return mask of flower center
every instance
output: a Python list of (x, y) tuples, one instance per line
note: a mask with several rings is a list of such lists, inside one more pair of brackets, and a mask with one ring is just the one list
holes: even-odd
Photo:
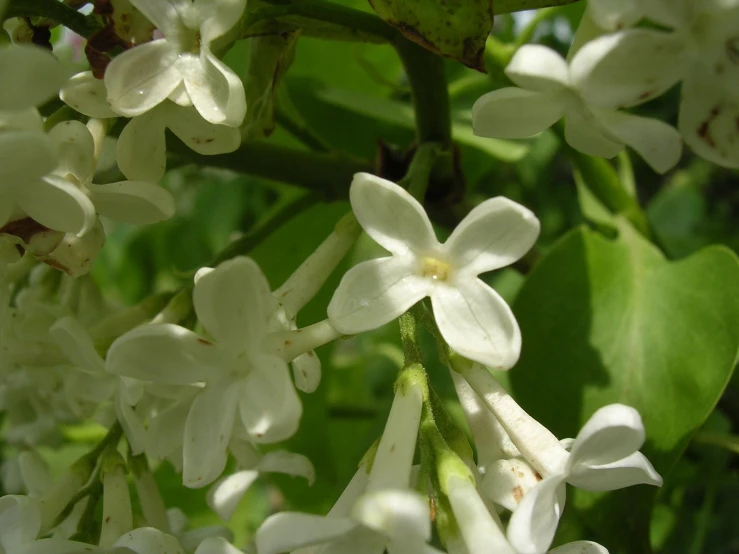
[(435, 281), (445, 282), (448, 281), (452, 273), (452, 268), (450, 264), (432, 257), (423, 257), (422, 264), (421, 274), (425, 277), (429, 278)]

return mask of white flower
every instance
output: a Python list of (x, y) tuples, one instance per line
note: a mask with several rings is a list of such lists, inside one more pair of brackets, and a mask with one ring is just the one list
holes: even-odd
[(357, 219), (366, 232), (393, 255), (358, 264), (345, 274), (328, 307), (329, 320), (339, 332), (352, 334), (376, 328), (398, 317), (423, 298), (430, 296), (437, 324), (444, 338), (452, 348), (473, 359), (492, 367), (507, 369), (514, 365), (520, 354), (521, 337), (517, 323), (508, 305), (494, 290), (477, 277), (481, 273), (507, 266), (520, 258), (534, 244), (539, 232), (539, 222), (529, 210), (503, 197), (487, 200), (471, 211), (444, 244), (439, 243), (424, 208), (402, 188), (393, 183), (366, 173), (358, 173), (350, 187), (350, 200)]
[(115, 341), (108, 352), (107, 369), (113, 373), (143, 380), (175, 385), (202, 383), (200, 390), (189, 408), (184, 433), (183, 480), (187, 486), (200, 487), (212, 482), (223, 472), (227, 458), (227, 448), (233, 432), (238, 410), (240, 423), (253, 442), (276, 442), (290, 437), (297, 428), (303, 410), (291, 380), (286, 362), (266, 349), (264, 343), (274, 302), (267, 282), (256, 263), (247, 258), (239, 257), (223, 263), (215, 269), (205, 268), (197, 273), (193, 296), (193, 302), (198, 319), (214, 341), (206, 339), (187, 329), (171, 324), (154, 324), (138, 327)]
[(541, 477), (523, 458), (500, 423), (462, 376), (454, 370), (450, 370), (460, 403), (471, 432), (477, 452), (478, 480), (478, 489), (484, 497), (509, 510), (514, 511), (526, 493), (540, 481)]
[(37, 111), (32, 108), (20, 111), (0, 113), (0, 228), (9, 222), (28, 216), (47, 228), (64, 232), (79, 233), (90, 227), (94, 220), (94, 211), (88, 198), (69, 182), (50, 181), (42, 178), (56, 168), (58, 159), (55, 142), (43, 132), (43, 123)]
[(142, 181), (124, 181), (102, 185), (92, 184), (96, 166), (95, 147), (94, 139), (88, 128), (80, 122), (72, 120), (59, 123), (48, 133), (55, 142), (60, 153), (59, 165), (51, 174), (44, 177), (47, 182), (61, 186), (65, 183), (74, 186), (91, 200), (93, 207), (93, 218), (95, 212), (116, 221), (137, 224), (149, 224), (167, 219), (174, 214), (174, 201), (169, 192), (154, 183)]
[(0, 91), (0, 112), (22, 110), (36, 106), (56, 95), (65, 78), (65, 72), (62, 67), (46, 49), (32, 45), (13, 45), (0, 48), (0, 74), (4, 83)]
[[(282, 450), (271, 451), (262, 455), (247, 443), (240, 443), (239, 452), (234, 452), (237, 448), (232, 440), (231, 450), (238, 459), (242, 469), (216, 482), (210, 490), (207, 498), (208, 504), (218, 515), (222, 520), (229, 521), (241, 499), (261, 473), (275, 472), (304, 477), (311, 486), (315, 478), (315, 470), (309, 459), (302, 455)], [(249, 452), (251, 460), (243, 461), (243, 451)]]
[(476, 101), (472, 111), (475, 134), (488, 137), (509, 138), (526, 138), (543, 131), (564, 117), (565, 121), (565, 139), (570, 146), (589, 155), (610, 158), (615, 156), (627, 145), (634, 149), (654, 170), (662, 173), (673, 167), (681, 156), (682, 142), (676, 130), (663, 122), (622, 112), (617, 108), (635, 104), (630, 94), (619, 94), (620, 89), (616, 86), (605, 94), (588, 94), (581, 84), (588, 76), (592, 63), (592, 57), (599, 54), (597, 39), (578, 50), (569, 65), (556, 51), (541, 45), (525, 45), (518, 50), (505, 71), (509, 78), (521, 88), (511, 87), (500, 89), (487, 94)]
[(411, 376), (406, 378), (401, 374), (392, 407), (369, 474), (363, 464), (326, 517), (285, 511), (268, 518), (258, 530), (256, 539), (258, 554), (273, 554), (313, 545), (324, 545), (321, 552), (360, 552), (368, 554), (382, 554), (386, 549), (391, 554), (409, 554), (434, 553), (438, 551), (427, 544), (431, 537), (431, 526), (429, 506), (426, 498), (409, 489), (412, 465), (423, 399), (422, 386)]
[[(361, 230), (353, 214), (349, 212), (336, 225), (334, 229), (328, 236), (273, 294), (279, 304), (273, 317), (272, 326), (274, 330), (297, 330), (296, 320), (298, 313), (317, 293), (361, 234)], [(320, 383), (321, 373), (321, 362), (315, 352), (309, 351), (295, 358), (292, 362), (295, 383), (297, 388), (308, 393), (314, 392)]]
[(735, 96), (739, 81), (739, 2), (735, 0), (685, 0), (678, 2), (666, 0), (650, 0), (642, 5), (643, 15), (673, 31), (637, 28), (602, 37), (583, 47), (589, 57), (587, 70), (582, 77), (582, 91), (590, 98), (620, 98), (626, 106), (652, 99), (681, 80), (683, 84), (678, 127), (686, 143), (700, 155), (715, 163), (729, 167), (739, 167), (739, 129), (736, 124), (739, 113), (739, 102)]
[(165, 37), (135, 47), (114, 58), (105, 71), (105, 83), (111, 105), (116, 112), (129, 117), (143, 114), (168, 98), (183, 106), (194, 105), (203, 118), (212, 123), (238, 127), (243, 121), (246, 111), (245, 93), (241, 79), (211, 52), (210, 47), (213, 40), (223, 35), (237, 24), (246, 4), (246, 0), (131, 0), (132, 4), (157, 26)]
[(138, 453), (142, 450), (145, 439), (143, 426), (131, 406), (139, 399), (142, 393), (140, 386), (128, 379), (113, 376), (105, 371), (105, 362), (98, 353), (90, 336), (81, 324), (71, 317), (63, 317), (51, 326), (50, 332), (61, 349), (77, 370), (69, 375), (70, 394), (74, 394), (74, 398), (81, 397), (98, 405), (112, 398), (116, 417), (124, 430), (133, 452)]
[[(20, 554), (76, 554), (80, 553), (101, 554), (116, 554), (120, 552), (132, 552), (136, 554), (185, 554), (184, 550), (176, 538), (157, 529), (149, 527), (141, 527), (121, 535), (114, 543), (106, 547), (100, 547), (81, 542), (54, 538), (42, 539), (28, 544), (16, 552)], [(197, 549), (196, 553), (201, 554), (208, 551)], [(226, 554), (231, 554), (235, 551), (221, 550)]]
[[(117, 162), (124, 175), (129, 179), (156, 182), (164, 175), (166, 163), (165, 129), (169, 129), (186, 145), (199, 154), (212, 155), (232, 152), (238, 148), (241, 139), (239, 129), (207, 122), (193, 106), (183, 107), (166, 100), (147, 112), (130, 120), (119, 136), (117, 144)], [(75, 75), (61, 89), (60, 98), (71, 107), (87, 116), (97, 118), (111, 118), (120, 115), (113, 110), (107, 100), (105, 85), (88, 71)]]
[(526, 493), (511, 517), (507, 532), (509, 540), (520, 554), (540, 554), (546, 551), (554, 536), (565, 503), (565, 482), (590, 491), (608, 491), (639, 484), (662, 485), (662, 479), (639, 449), (644, 444), (645, 432), (639, 413), (633, 408), (619, 404), (613, 404), (597, 410), (584, 426), (572, 444), (571, 452), (567, 452), (558, 439), (542, 425), (525, 412), (485, 368), (452, 355), (451, 361), (454, 368), (459, 371), (499, 421), (524, 458), (544, 478)]
[(0, 552), (11, 554), (16, 552), (25, 545), (34, 541), (37, 537), (41, 530), (41, 518), (38, 503), (35, 499), (26, 496), (16, 495), (8, 495), (0, 498)]

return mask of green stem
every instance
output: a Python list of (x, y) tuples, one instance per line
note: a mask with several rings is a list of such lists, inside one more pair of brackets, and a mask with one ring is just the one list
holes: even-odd
[(318, 198), (316, 194), (304, 194), (285, 205), (271, 217), (261, 224), (227, 246), (209, 263), (209, 267), (214, 267), (226, 260), (236, 256), (248, 254), (252, 250), (288, 221), (312, 206), (317, 202)]
[(426, 193), (434, 164), (440, 152), (440, 147), (438, 143), (432, 143), (428, 142), (419, 145), (408, 170), (407, 175), (404, 179), (407, 183), (408, 190), (411, 195), (423, 205)]
[(404, 365), (416, 364), (423, 365), (423, 360), (419, 340), (417, 323), (416, 318), (412, 311), (408, 311), (399, 318), (400, 333), (404, 354)]
[(203, 155), (193, 152), (168, 131), (167, 142), (169, 150), (198, 165), (222, 168), (299, 186), (321, 193), (323, 197), (330, 200), (347, 198), (349, 186), (356, 172), (373, 172), (372, 163), (343, 155), (311, 152), (290, 148), (260, 140), (244, 142), (235, 152), (218, 155)]
[(285, 110), (283, 110), (278, 106), (275, 110), (275, 119), (276, 123), (285, 129), (289, 133), (310, 149), (317, 152), (327, 152), (331, 151), (331, 147), (327, 144), (309, 128), (289, 115)]
[(644, 236), (651, 239), (651, 234), (646, 216), (635, 198), (631, 196), (621, 183), (617, 172), (607, 160), (590, 156), (582, 153), (568, 145), (564, 138), (564, 129), (562, 124), (558, 124), (551, 127), (559, 137), (572, 162), (580, 172), (589, 191), (610, 211), (615, 214), (621, 214)]
[(58, 0), (11, 0), (4, 18), (19, 17), (43, 17), (59, 23), (85, 38), (89, 37), (92, 33), (101, 28), (96, 16), (87, 16), (66, 5)]
[(247, 15), (245, 24), (248, 29), (263, 20), (277, 19), (286, 16), (297, 16), (346, 28), (352, 34), (358, 34), (357, 38), (371, 40), (378, 42), (391, 42), (397, 39), (399, 35), (396, 30), (388, 25), (380, 18), (372, 14), (324, 0), (264, 0), (267, 6), (262, 7)]
[(416, 120), (418, 139), (419, 143), (428, 142), (437, 142), (445, 149), (451, 148), (452, 142), (450, 106), (443, 58), (406, 39), (397, 40), (396, 48), (405, 68), (411, 89)]
[(91, 485), (88, 494), (87, 503), (79, 521), (79, 525), (77, 533), (70, 538), (74, 540), (87, 543), (92, 543), (96, 542), (95, 537), (99, 532), (99, 525), (95, 516), (98, 504), (103, 494), (103, 484), (101, 480), (95, 479)]
[(111, 427), (106, 435), (89, 453), (84, 456), (91, 460), (97, 460), (104, 450), (110, 446), (116, 447), (114, 446), (118, 444), (123, 433), (123, 429), (119, 422), (116, 421)]

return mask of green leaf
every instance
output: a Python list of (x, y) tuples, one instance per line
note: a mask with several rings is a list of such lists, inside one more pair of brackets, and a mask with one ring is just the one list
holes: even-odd
[(493, 26), (493, 0), (370, 0), (370, 4), (382, 19), (399, 30), (406, 37), (433, 52), (456, 60), (471, 68), (484, 72), (483, 54), (486, 40)]
[[(730, 377), (739, 345), (739, 265), (736, 255), (724, 247), (709, 247), (681, 261), (671, 262), (623, 221), (619, 222), (620, 237), (612, 241), (586, 229), (575, 229), (559, 242), (529, 276), (513, 305), (524, 338), (521, 361), (511, 372), (511, 383), (522, 406), (560, 437), (573, 437), (596, 409), (613, 402), (634, 406), (641, 413), (647, 432), (647, 441), (642, 450), (664, 477), (670, 471), (692, 435), (712, 411)], [(649, 552), (649, 517), (657, 489), (645, 485), (599, 495), (577, 490), (568, 500), (569, 512), (590, 530), (587, 538), (601, 542), (612, 552)]]

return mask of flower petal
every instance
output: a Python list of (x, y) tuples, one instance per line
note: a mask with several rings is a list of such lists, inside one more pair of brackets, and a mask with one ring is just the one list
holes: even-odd
[(606, 548), (592, 541), (574, 541), (566, 544), (549, 551), (548, 554), (609, 554)]
[(131, 0), (131, 4), (161, 31), (164, 36), (171, 40), (179, 38), (181, 34), (187, 31), (181, 17), (193, 8), (190, 0)]
[(609, 464), (594, 466), (578, 465), (570, 470), (567, 478), (567, 482), (579, 488), (594, 491), (609, 491), (640, 484), (647, 484), (660, 487), (664, 481), (644, 455), (639, 452), (635, 452), (631, 455)]
[(166, 167), (165, 125), (161, 115), (161, 111), (158, 106), (150, 112), (131, 119), (121, 132), (116, 145), (116, 157), (118, 165), (121, 171), (128, 179), (153, 182), (158, 182), (164, 175)]
[(367, 464), (363, 463), (357, 470), (354, 475), (328, 513), (327, 517), (348, 517), (356, 501), (366, 490), (369, 478), (367, 468)]
[(207, 495), (207, 502), (209, 507), (224, 521), (229, 521), (247, 490), (259, 476), (259, 472), (254, 470), (245, 470), (237, 472), (222, 479), (215, 483), (209, 491)]
[(220, 358), (214, 346), (191, 331), (173, 324), (148, 324), (136, 328), (115, 340), (108, 351), (106, 366), (107, 371), (116, 374), (159, 383), (182, 385), (203, 381), (218, 374)]
[(166, 459), (183, 446), (185, 424), (195, 397), (186, 397), (176, 402), (165, 409), (157, 412), (150, 422), (146, 438), (146, 453), (151, 459), (158, 460)]
[(3, 188), (7, 187), (18, 188), (24, 186), (26, 182), (37, 180), (54, 169), (58, 162), (58, 157), (55, 144), (43, 131), (27, 130), (7, 130), (0, 127), (0, 180), (3, 184)]
[(225, 125), (215, 124), (206, 121), (194, 107), (182, 107), (172, 103), (168, 103), (162, 106), (166, 108), (165, 123), (179, 139), (195, 152), (205, 155), (213, 155), (233, 152), (238, 148), (241, 142), (241, 135), (239, 129)]
[(151, 182), (135, 181), (124, 181), (102, 185), (89, 185), (90, 197), (99, 215), (107, 217), (115, 221), (132, 224), (145, 225), (163, 221), (173, 216), (175, 212), (174, 200), (171, 194), (165, 189)]
[(49, 137), (54, 141), (59, 155), (59, 163), (54, 172), (58, 176), (66, 178), (68, 174), (73, 175), (79, 183), (85, 185), (92, 180), (96, 164), (94, 155), (95, 147), (92, 135), (87, 127), (81, 122), (74, 120), (62, 121), (53, 127), (49, 133)]
[(151, 554), (155, 553), (178, 554), (186, 554), (176, 538), (152, 527), (142, 527), (129, 532), (120, 537), (112, 546), (113, 549), (118, 548), (126, 548), (131, 550), (137, 554)]
[(243, 122), (246, 112), (246, 100), (244, 87), (240, 78), (227, 66), (212, 54), (207, 47), (202, 45), (199, 58), (192, 55), (181, 55), (179, 66), (183, 76), (186, 90), (194, 106), (203, 118), (211, 123), (237, 127)]
[(404, 256), (395, 256), (365, 261), (351, 268), (343, 277), (328, 306), (328, 316), (332, 325), (340, 332), (346, 334), (353, 334), (377, 328), (395, 319), (404, 313), (417, 302), (428, 295), (433, 287), (432, 281), (419, 275), (418, 261), (412, 253)]
[(205, 44), (209, 44), (215, 39), (222, 36), (237, 24), (242, 15), (246, 5), (246, 0), (194, 0), (193, 5), (193, 9), (199, 13), (203, 21), (200, 28), (200, 32), (202, 40)]
[(315, 470), (313, 465), (307, 457), (303, 455), (283, 450), (274, 450), (265, 454), (262, 460), (259, 464), (259, 470), (263, 472), (272, 472), (283, 473), (295, 477), (304, 477), (310, 486), (315, 482)]
[(520, 330), (511, 310), (502, 298), (490, 287), (478, 278), (460, 278), (453, 285), (439, 284), (432, 290), (431, 297), (436, 322), (442, 335), (452, 349), (466, 357), (492, 368), (501, 369), (508, 369), (516, 363), (520, 355), (521, 343)]
[(242, 382), (239, 404), (241, 421), (254, 442), (264, 443), (277, 442), (289, 438), (297, 430), (302, 412), (302, 405), (291, 380), (287, 364), (277, 357), (260, 355), (253, 358), (254, 368)]
[(60, 99), (75, 110), (89, 117), (98, 118), (111, 118), (118, 117), (118, 114), (112, 110), (107, 100), (107, 91), (103, 81), (94, 77), (91, 71), (85, 71), (75, 75), (68, 80), (61, 89), (59, 93)]
[(507, 138), (511, 139), (531, 137), (549, 128), (564, 115), (566, 107), (563, 94), (559, 92), (536, 92), (514, 87), (508, 87), (493, 91), (482, 96), (474, 104), (472, 108), (473, 134), (484, 137)]
[(193, 302), (198, 318), (205, 328), (217, 341), (237, 345), (242, 351), (245, 345), (258, 344), (266, 334), (272, 300), (269, 285), (259, 266), (250, 258), (240, 256), (222, 263), (211, 271), (197, 273), (193, 296)]
[(7, 85), (0, 90), (0, 111), (7, 111), (20, 110), (36, 106), (49, 99), (57, 94), (66, 77), (66, 72), (60, 63), (46, 49), (32, 45), (21, 44), (0, 47), (0, 74)]
[(366, 526), (388, 537), (393, 541), (408, 540), (422, 543), (431, 539), (431, 520), (428, 499), (413, 491), (405, 489), (384, 489), (378, 491), (370, 492), (359, 498), (352, 510), (352, 517)]
[(145, 451), (147, 437), (147, 433), (142, 421), (131, 405), (127, 401), (123, 392), (119, 390), (116, 394), (114, 401), (114, 405), (116, 416), (124, 431), (132, 452), (135, 456)]
[(527, 493), (510, 519), (507, 531), (507, 538), (518, 554), (540, 554), (547, 551), (554, 537), (560, 517), (564, 508), (565, 496), (565, 484), (561, 475), (554, 475), (544, 479), (536, 486)]
[(573, 111), (567, 114), (565, 121), (565, 139), (568, 144), (577, 150), (589, 155), (598, 157), (611, 158), (615, 156), (624, 149), (624, 144), (616, 142), (611, 138), (605, 135), (603, 131), (595, 121), (595, 116), (591, 113), (586, 116), (581, 113)]
[(428, 217), (422, 205), (401, 187), (391, 182), (367, 173), (356, 173), (350, 187), (350, 198), (352, 209), (360, 224), (368, 235), (387, 250), (398, 255), (413, 251), (420, 255), (424, 255), (438, 247), (438, 242)]
[(487, 554), (491, 552), (498, 554), (515, 554), (498, 524), (490, 513), (477, 492), (474, 484), (468, 480), (460, 477), (453, 477), (448, 486), (448, 497), (465, 546), (469, 554)]
[(485, 496), (497, 504), (513, 512), (524, 497), (541, 479), (537, 472), (524, 460), (520, 458), (504, 459), (495, 461), (486, 468), (485, 473), (480, 489)]
[(507, 266), (519, 259), (533, 246), (539, 234), (540, 226), (539, 221), (533, 213), (522, 205), (503, 197), (497, 197), (485, 201), (473, 209), (454, 230), (444, 246), (452, 265), (470, 275), (475, 275)]
[(584, 425), (578, 434), (571, 450), (568, 466), (572, 469), (582, 465), (586, 466), (608, 464), (621, 460), (639, 450), (645, 440), (645, 431), (639, 412), (631, 407), (620, 404), (611, 404), (597, 410)]
[(64, 179), (52, 175), (48, 175), (42, 179), (26, 185), (17, 196), (17, 202), (28, 215), (43, 225), (51, 229), (82, 235), (88, 230), (93, 228), (97, 220), (97, 216), (93, 204), (85, 194), (75, 185)]
[(679, 81), (685, 72), (687, 56), (683, 53), (684, 47), (683, 38), (678, 35), (650, 29), (630, 29), (625, 31), (602, 36), (585, 44), (573, 58), (570, 68), (573, 85), (587, 102), (593, 105), (612, 109), (640, 104), (660, 95)]
[(237, 397), (238, 389), (232, 381), (225, 380), (218, 383), (207, 385), (198, 395), (192, 405), (185, 425), (183, 459), (183, 485), (192, 488), (202, 487), (212, 482), (222, 474), (228, 458), (227, 448), (231, 437), (238, 401)]
[(38, 502), (34, 499), (24, 496), (8, 495), (0, 498), (0, 544), (5, 552), (15, 552), (15, 549), (26, 543), (36, 539), (41, 530), (41, 516)]
[(300, 390), (307, 393), (313, 393), (317, 389), (321, 379), (321, 361), (313, 350), (299, 356), (292, 361), (293, 375), (296, 387)]
[(505, 70), (506, 75), (517, 85), (521, 88), (541, 92), (559, 90), (563, 87), (569, 86), (569, 70), (566, 60), (554, 50), (546, 46), (535, 44), (526, 44), (518, 49)]
[(308, 514), (289, 512), (283, 512), (268, 517), (257, 531), (256, 537), (257, 551), (261, 554), (277, 554), (293, 550), (300, 547), (327, 542), (337, 538), (349, 532), (357, 526), (355, 522), (347, 518), (326, 517)]
[(600, 118), (601, 124), (615, 137), (632, 148), (658, 173), (664, 173), (674, 167), (679, 161), (682, 151), (682, 138), (676, 129), (669, 125), (656, 119), (638, 116), (626, 113), (613, 111), (605, 114)]
[(178, 66), (179, 52), (165, 39), (160, 39), (139, 45), (115, 57), (108, 66), (105, 73), (105, 83), (108, 94), (108, 100), (113, 110), (124, 116), (131, 117), (143, 114), (165, 100), (183, 79)]
[(725, 167), (734, 168), (739, 167), (739, 128), (736, 123), (739, 118), (739, 103), (734, 92), (726, 90), (714, 75), (705, 70), (696, 72), (684, 81), (682, 90), (683, 96), (680, 110), (678, 127), (686, 143), (699, 155), (712, 162)]
[(194, 554), (242, 554), (243, 551), (230, 544), (224, 537), (207, 537), (201, 542), (195, 550)]
[(71, 362), (76, 365), (84, 371), (103, 374), (105, 368), (104, 361), (95, 349), (93, 342), (89, 334), (83, 326), (72, 317), (65, 317), (58, 320), (55, 324), (50, 327), (49, 332)]
[(588, 8), (590, 15), (597, 24), (604, 29), (612, 31), (618, 30), (631, 25), (639, 21), (643, 16), (643, 12), (640, 5), (640, 0), (591, 0), (588, 4)]

